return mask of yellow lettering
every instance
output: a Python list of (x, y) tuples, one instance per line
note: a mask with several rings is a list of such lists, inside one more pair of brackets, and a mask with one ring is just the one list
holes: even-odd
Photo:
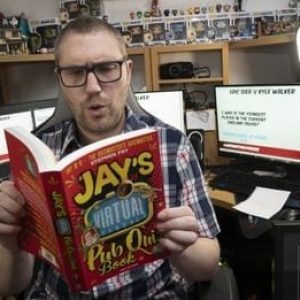
[(109, 184), (113, 184), (111, 185), (116, 186), (119, 184), (119, 180), (118, 179), (111, 170), (107, 164), (103, 164), (105, 165), (100, 165), (98, 169), (96, 180), (95, 190), (94, 194), (96, 195), (101, 194), (103, 187)]
[(74, 201), (79, 205), (83, 205), (87, 203), (91, 198), (93, 195), (94, 188), (94, 184), (93, 177), (91, 171), (86, 171), (80, 176), (79, 181), (80, 182), (83, 184), (84, 192), (85, 193), (79, 193), (74, 196)]
[(102, 244), (96, 245), (90, 248), (87, 253), (87, 261), (88, 269), (92, 271), (96, 269), (96, 267), (97, 263), (101, 265), (108, 261), (112, 261), (113, 258), (116, 258), (122, 256), (124, 252), (124, 249), (122, 245), (117, 245), (116, 243), (112, 243), (111, 245), (111, 249), (108, 251), (104, 251), (104, 248)]
[(111, 167), (120, 177), (121, 181), (123, 181), (127, 179), (131, 164), (131, 160), (130, 158), (126, 158), (124, 162), (124, 163), (123, 167), (118, 164), (117, 162), (113, 162), (111, 165)]
[(145, 153), (141, 153), (138, 157), (138, 163), (140, 166), (139, 170), (140, 174), (145, 175), (151, 174), (152, 173), (154, 169), (154, 165), (152, 161), (151, 162), (152, 156), (152, 154), (148, 152), (143, 152)]
[(58, 191), (53, 191), (51, 194), (52, 200), (54, 201), (54, 205), (56, 212), (55, 212), (57, 217), (63, 217), (67, 215), (66, 211), (64, 207), (62, 194), (57, 192)]

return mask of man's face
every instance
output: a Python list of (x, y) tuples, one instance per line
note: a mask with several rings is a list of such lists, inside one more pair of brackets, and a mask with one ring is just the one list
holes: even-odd
[[(99, 83), (93, 72), (88, 72), (86, 84), (79, 87), (66, 87), (60, 83), (65, 100), (77, 123), (83, 142), (87, 143), (117, 134), (121, 132), (123, 128), (125, 120), (125, 108), (131, 78), (132, 62), (128, 60), (121, 65), (122, 75), (120, 80), (110, 83)], [(124, 58), (117, 40), (106, 32), (94, 32), (86, 34), (73, 34), (66, 36), (60, 47), (59, 67), (80, 66), (116, 61), (120, 61)]]

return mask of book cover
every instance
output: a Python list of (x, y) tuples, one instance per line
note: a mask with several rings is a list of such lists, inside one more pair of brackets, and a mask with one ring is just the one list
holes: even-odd
[(57, 162), (50, 149), (32, 134), (24, 132), (19, 128), (13, 127), (5, 130), (6, 137), (13, 180), (26, 199), (27, 212), (23, 226), (24, 230), (20, 236), (20, 244), (23, 249), (47, 261), (57, 268), (68, 282), (73, 291), (85, 290), (119, 273), (155, 260), (168, 254), (158, 251), (155, 227), (157, 213), (165, 207), (159, 140), (158, 133), (151, 129), (143, 129), (124, 134), (91, 144), (76, 151)]

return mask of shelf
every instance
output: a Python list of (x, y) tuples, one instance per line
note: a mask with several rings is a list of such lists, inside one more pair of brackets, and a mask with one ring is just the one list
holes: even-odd
[(187, 83), (199, 83), (216, 82), (223, 82), (224, 80), (224, 78), (222, 77), (212, 77), (208, 78), (195, 78), (177, 79), (159, 80), (158, 83), (160, 85), (174, 84)]
[[(295, 41), (295, 33), (291, 33), (287, 34), (282, 34), (267, 36), (263, 36), (256, 39), (246, 40), (233, 41), (229, 42), (229, 46), (230, 49), (239, 49), (251, 47), (259, 47), (263, 46), (284, 44), (291, 43)], [(216, 43), (181, 45), (158, 46), (154, 46), (153, 49), (157, 49), (161, 53), (171, 53), (182, 52), (199, 51), (199, 47), (203, 50), (207, 49), (209, 50), (218, 49), (228, 42), (223, 42), (221, 43)], [(48, 54), (40, 54), (18, 55), (0, 55), (0, 63), (10, 63), (31, 62), (50, 61), (54, 61), (54, 56), (53, 52)], [(148, 47), (133, 47), (127, 49), (129, 55), (144, 55), (148, 51)]]
[[(152, 71), (152, 82), (154, 91), (159, 90), (161, 85), (174, 84), (197, 83), (205, 83), (209, 82), (214, 83), (228, 84), (229, 80), (228, 76), (229, 72), (229, 63), (228, 42), (217, 42), (219, 43), (196, 44), (180, 45), (158, 46), (152, 48), (150, 52), (151, 52)], [(216, 77), (202, 78), (189, 78), (171, 79), (167, 79), (161, 80), (159, 74), (159, 66), (162, 64), (160, 59), (161, 55), (172, 55), (180, 53), (191, 53), (189, 52), (204, 53), (217, 53), (221, 56), (220, 65), (220, 70), (221, 76)]]
[(20, 63), (25, 62), (23, 63), (37, 62), (50, 61), (54, 61), (54, 54), (52, 53), (48, 54), (38, 54), (18, 55), (0, 55), (0, 63)]
[(228, 44), (228, 42), (213, 42), (211, 43), (203, 43), (193, 44), (175, 45), (159, 46), (155, 46), (152, 48), (154, 52), (163, 53), (177, 53), (181, 52), (181, 53), (185, 52), (202, 51), (209, 51), (218, 50), (222, 48)]
[(282, 34), (267, 36), (263, 36), (256, 39), (247, 40), (233, 41), (229, 43), (229, 48), (232, 49), (240, 49), (254, 47), (258, 47), (274, 45), (286, 44), (291, 43), (295, 41), (295, 33), (291, 33), (287, 34)]
[[(35, 62), (50, 61), (54, 61), (54, 56), (53, 52), (48, 54), (34, 54), (14, 55), (0, 55), (0, 63), (8, 63)], [(128, 55), (144, 55), (146, 51), (144, 47), (139, 47), (134, 48), (129, 48), (127, 49), (128, 53)]]

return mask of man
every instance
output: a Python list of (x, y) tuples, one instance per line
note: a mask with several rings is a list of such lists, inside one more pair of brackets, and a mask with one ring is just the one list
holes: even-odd
[(216, 236), (219, 232), (219, 227), (211, 204), (207, 198), (202, 175), (197, 159), (187, 138), (174, 128), (164, 125), (153, 117), (136, 117), (126, 104), (132, 69), (132, 62), (127, 58), (126, 49), (121, 35), (108, 24), (96, 18), (81, 17), (69, 23), (59, 35), (55, 49), (56, 71), (64, 99), (73, 117), (41, 132), (38, 136), (52, 148), (58, 159), (77, 149), (92, 142), (128, 131), (154, 125), (159, 129), (164, 156), (165, 192), (169, 207), (159, 213), (157, 228), (161, 235), (160, 244), (172, 253), (168, 259), (157, 261), (121, 274), (88, 291), (75, 294), (70, 292), (67, 285), (56, 271), (47, 264), (36, 260), (29, 254), (21, 251), (17, 244), (17, 236), (21, 231), (22, 218), (25, 214), (23, 198), (11, 181), (1, 182), (0, 190), (0, 295), (24, 291), (27, 299), (183, 299), (187, 285), (187, 280), (207, 280), (213, 277), (219, 261), (219, 247)]

